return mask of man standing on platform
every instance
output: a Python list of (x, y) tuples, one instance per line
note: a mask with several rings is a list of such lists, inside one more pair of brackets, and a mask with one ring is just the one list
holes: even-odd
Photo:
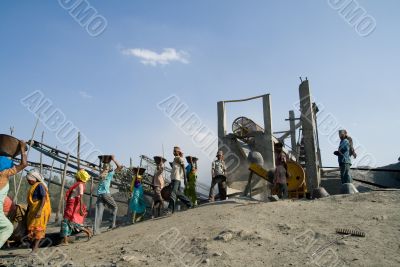
[(338, 156), (338, 160), (340, 169), (341, 179), (342, 184), (348, 183), (352, 183), (352, 178), (350, 172), (350, 168), (352, 164), (351, 161), (350, 154), (351, 150), (351, 146), (349, 140), (345, 137), (347, 137), (347, 131), (345, 130), (340, 130), (339, 132), (339, 136), (341, 140), (338, 150), (334, 152), (334, 155)]
[(274, 179), (274, 186), (276, 186), (278, 190), (278, 195), (280, 199), (287, 199), (288, 197), (288, 191), (287, 180), (288, 176), (287, 165), (287, 159), (285, 154), (283, 151), (283, 143), (278, 143), (275, 147), (275, 166), (276, 164)]

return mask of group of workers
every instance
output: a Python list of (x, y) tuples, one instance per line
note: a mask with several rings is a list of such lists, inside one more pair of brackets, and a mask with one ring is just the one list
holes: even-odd
[[(49, 191), (41, 173), (34, 169), (28, 172), (25, 177), (30, 186), (27, 195), (27, 206), (25, 212), (14, 212), (18, 210), (7, 195), (9, 190), (9, 178), (25, 169), (28, 166), (26, 152), (26, 143), (20, 140), (21, 154), (21, 161), (19, 165), (15, 166), (12, 160), (7, 157), (0, 156), (0, 249), (5, 244), (17, 229), (24, 231), (19, 237), (24, 238), (27, 233), (27, 237), (31, 243), (32, 252), (36, 253), (39, 248), (41, 240), (45, 238), (47, 226), (52, 212)], [(64, 242), (67, 243), (67, 236), (71, 235), (74, 231), (86, 231), (90, 236), (90, 230), (83, 227), (83, 222), (87, 212), (82, 200), (84, 189), (84, 185), (90, 177), (85, 170), (81, 170), (76, 174), (77, 182), (66, 192), (66, 203), (65, 207), (64, 218), (61, 224), (61, 236), (64, 237)], [(15, 230), (13, 224), (6, 215), (13, 217), (13, 221), (17, 218), (23, 216), (24, 218), (18, 220), (18, 222), (26, 225), (19, 225)], [(19, 205), (19, 210), (25, 209)], [(7, 211), (3, 211), (4, 207), (6, 207)]]
[[(68, 245), (70, 236), (79, 233), (85, 233), (88, 239), (101, 233), (100, 229), (102, 224), (104, 210), (106, 207), (111, 209), (113, 217), (110, 229), (117, 228), (117, 218), (118, 206), (111, 193), (110, 188), (115, 174), (121, 171), (123, 167), (116, 161), (115, 157), (111, 155), (111, 162), (103, 164), (99, 176), (99, 182), (97, 190), (97, 201), (95, 207), (95, 217), (92, 229), (84, 224), (89, 211), (83, 200), (87, 182), (92, 178), (85, 169), (81, 169), (75, 174), (76, 181), (67, 191), (65, 195), (65, 204), (63, 218), (61, 222), (60, 236), (62, 240), (62, 245)], [(186, 158), (189, 165), (185, 166), (182, 150), (178, 147), (174, 147), (173, 153), (174, 159), (171, 163), (171, 182), (168, 186), (169, 196), (163, 198), (162, 191), (165, 186), (165, 164), (167, 160), (161, 157), (155, 157), (156, 167), (152, 182), (153, 192), (153, 217), (161, 216), (164, 199), (168, 198), (169, 203), (166, 215), (172, 214), (176, 211), (178, 199), (189, 208), (197, 204), (196, 184), (197, 178), (197, 166), (198, 158), (190, 156)], [(22, 229), (27, 235), (31, 245), (32, 253), (37, 253), (41, 240), (45, 238), (46, 230), (51, 214), (51, 207), (50, 196), (47, 186), (41, 173), (35, 169), (27, 171), (26, 179), (30, 186), (27, 195), (27, 207), (22, 215), (25, 219), (18, 221), (23, 225)], [(26, 143), (20, 140), (21, 154), (21, 160), (19, 165), (14, 165), (13, 160), (8, 157), (0, 156), (0, 249), (15, 232), (15, 227), (9, 220), (12, 213), (15, 220), (15, 212), (11, 213), (10, 210), (16, 210), (16, 206), (11, 199), (7, 196), (9, 189), (9, 178), (27, 168)], [(131, 197), (128, 205), (132, 215), (132, 223), (139, 221), (144, 215), (146, 207), (142, 182), (143, 176), (139, 168), (135, 168), (131, 186)], [(213, 189), (217, 183), (220, 190), (220, 199), (226, 199), (226, 168), (223, 158), (223, 153), (219, 151), (216, 159), (212, 166), (212, 185), (210, 189), (210, 201), (214, 201)], [(180, 190), (184, 183), (184, 191)], [(115, 171), (112, 162), (116, 165)], [(21, 238), (26, 236), (22, 234)], [(2, 209), (7, 206), (6, 210)]]
[[(93, 230), (85, 225), (85, 220), (88, 214), (88, 210), (83, 200), (86, 184), (91, 178), (88, 172), (81, 168), (75, 175), (76, 181), (67, 191), (65, 197), (65, 205), (60, 234), (62, 238), (62, 244), (67, 245), (69, 241), (69, 237), (77, 233), (85, 233), (89, 239), (94, 235), (99, 235), (105, 207), (112, 209), (113, 220), (110, 229), (116, 229), (118, 206), (111, 194), (110, 189), (113, 177), (124, 168), (116, 161), (115, 157), (111, 155), (111, 161), (103, 165), (99, 175), (100, 179), (97, 190), (97, 201), (95, 207), (95, 216)], [(170, 163), (172, 168), (170, 177), (171, 181), (168, 187), (169, 196), (165, 197), (162, 192), (165, 186), (165, 164), (167, 160), (162, 157), (155, 157), (156, 167), (152, 182), (153, 194), (152, 217), (160, 216), (164, 200), (168, 198), (169, 204), (165, 215), (171, 215), (176, 211), (178, 199), (189, 208), (197, 204), (196, 186), (198, 158), (190, 156), (186, 158), (188, 164), (186, 168), (181, 148), (176, 146), (173, 150), (174, 160)], [(28, 237), (31, 242), (32, 252), (36, 253), (39, 248), (41, 240), (45, 237), (46, 229), (51, 213), (51, 204), (48, 189), (42, 175), (34, 169), (27, 173), (26, 178), (30, 186), (27, 196), (27, 210), (25, 215), (26, 231)], [(9, 157), (0, 156), (0, 249), (4, 245), (14, 232), (14, 226), (6, 216), (12, 204), (7, 196), (9, 189), (9, 178), (27, 168), (26, 143), (20, 140), (21, 154), (21, 160), (19, 165), (15, 165)], [(134, 175), (131, 186), (131, 197), (129, 201), (129, 209), (132, 215), (132, 223), (139, 221), (144, 215), (146, 207), (142, 182), (143, 174), (139, 168), (134, 168)], [(339, 149), (333, 153), (338, 156), (342, 183), (351, 183), (352, 179), (350, 174), (351, 156), (356, 157), (351, 138), (347, 134), (346, 130), (340, 130), (339, 135), (341, 140)], [(223, 151), (218, 151), (216, 160), (212, 164), (212, 180), (209, 195), (209, 202), (214, 201), (214, 188), (218, 183), (220, 200), (225, 200), (227, 196), (226, 186), (227, 176), (227, 169), (225, 164)], [(274, 183), (281, 198), (288, 198), (287, 180), (288, 176), (286, 155), (283, 151), (283, 144), (277, 144), (275, 153), (276, 163)], [(115, 171), (111, 162), (116, 165)], [(2, 209), (7, 206), (8, 211)], [(183, 183), (184, 187), (182, 192), (181, 188)]]
[[(351, 156), (355, 159), (357, 158), (357, 154), (354, 148), (353, 140), (348, 134), (346, 130), (342, 129), (343, 130), (339, 130), (339, 134), (340, 142), (338, 150), (333, 153), (338, 157), (338, 159), (341, 181), (342, 184), (351, 184), (353, 181), (350, 171), (352, 163)], [(286, 154), (283, 151), (283, 143), (278, 143), (275, 147), (275, 163), (276, 167), (275, 170), (273, 184), (274, 182), (274, 189), (273, 191), (277, 192), (279, 198), (284, 199), (288, 198), (288, 189), (287, 180), (290, 175), (288, 171), (287, 160)]]
[[(177, 201), (180, 200), (189, 209), (197, 204), (197, 197), (196, 188), (198, 165), (197, 166), (198, 158), (191, 156), (186, 157), (188, 165), (185, 168), (185, 164), (181, 148), (176, 146), (173, 151), (174, 159), (170, 164), (172, 168), (170, 178), (171, 182), (168, 186), (168, 196), (163, 196), (162, 192), (165, 186), (165, 164), (167, 160), (161, 156), (153, 157), (156, 163), (156, 167), (152, 182), (153, 192), (152, 217), (160, 216), (164, 200), (168, 200), (169, 204), (165, 215), (173, 214), (177, 208)], [(141, 219), (145, 210), (143, 195), (142, 180), (142, 174), (138, 168), (134, 168), (135, 175), (131, 185), (132, 197), (129, 206), (133, 216), (131, 221), (134, 223)], [(209, 201), (214, 201), (214, 188), (218, 183), (220, 199), (225, 201), (226, 197), (226, 168), (223, 156), (223, 152), (219, 151), (217, 155), (217, 160), (212, 163), (212, 183), (209, 195)], [(184, 186), (184, 190), (180, 189)]]
[[(27, 173), (26, 178), (30, 186), (30, 187), (27, 193), (27, 210), (26, 210), (24, 222), (26, 222), (25, 229), (32, 246), (32, 251), (35, 253), (39, 249), (40, 241), (45, 237), (47, 225), (51, 214), (51, 206), (49, 194), (46, 184), (44, 183), (42, 175), (37, 170), (32, 170)], [(8, 199), (9, 181), (10, 177), (20, 172), (27, 167), (26, 143), (20, 140), (21, 156), (21, 161), (19, 165), (15, 166), (12, 160), (7, 157), (1, 156), (0, 159), (0, 248), (4, 245), (14, 232), (14, 227), (5, 214), (4, 207), (10, 207), (13, 205), (4, 205), (4, 202)], [(9, 213), (10, 209), (6, 212)]]

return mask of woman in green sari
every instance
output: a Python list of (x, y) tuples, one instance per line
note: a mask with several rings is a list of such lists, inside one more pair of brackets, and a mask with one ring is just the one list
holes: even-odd
[(184, 193), (191, 201), (196, 207), (197, 203), (196, 185), (197, 179), (197, 164), (198, 158), (190, 156), (189, 155), (186, 159), (188, 163), (187, 168), (186, 166), (186, 171), (188, 179), (188, 183), (186, 187), (185, 188)]

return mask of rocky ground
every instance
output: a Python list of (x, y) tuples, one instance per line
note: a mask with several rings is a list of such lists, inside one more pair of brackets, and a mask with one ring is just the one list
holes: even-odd
[[(400, 191), (366, 193), (348, 196), (332, 196), (326, 199), (310, 201), (303, 200), (263, 203), (239, 199), (232, 199), (225, 202), (205, 205), (188, 211), (178, 213), (170, 217), (152, 220), (106, 232), (89, 241), (79, 240), (67, 247), (56, 247), (44, 248), (37, 256), (29, 256), (29, 249), (1, 250), (0, 257), (8, 261), (9, 266), (165, 266), (342, 266), (400, 266)], [(366, 237), (343, 236), (335, 233), (335, 228), (346, 228), (355, 229), (365, 232)]]

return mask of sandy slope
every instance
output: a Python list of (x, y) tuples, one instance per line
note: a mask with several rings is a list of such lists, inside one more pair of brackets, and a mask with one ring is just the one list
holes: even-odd
[[(208, 205), (176, 214), (171, 217), (150, 221), (104, 233), (88, 242), (78, 241), (68, 247), (55, 247), (43, 250), (39, 258), (15, 258), (16, 254), (25, 255), (27, 250), (1, 251), (0, 255), (20, 266), (29, 263), (33, 266), (37, 266), (41, 259), (47, 263), (49, 258), (53, 267), (58, 262), (55, 258), (64, 256), (76, 266), (232, 266), (400, 266), (400, 191), (395, 192), (377, 192), (346, 196), (334, 196), (326, 199), (313, 201), (284, 201), (273, 203), (258, 203), (238, 199), (228, 201), (223, 204)], [(366, 232), (366, 238), (350, 237), (335, 241), (339, 236), (334, 232), (337, 227), (358, 228)], [(331, 246), (324, 248), (329, 241), (334, 241)], [(312, 255), (319, 250), (317, 255)]]

